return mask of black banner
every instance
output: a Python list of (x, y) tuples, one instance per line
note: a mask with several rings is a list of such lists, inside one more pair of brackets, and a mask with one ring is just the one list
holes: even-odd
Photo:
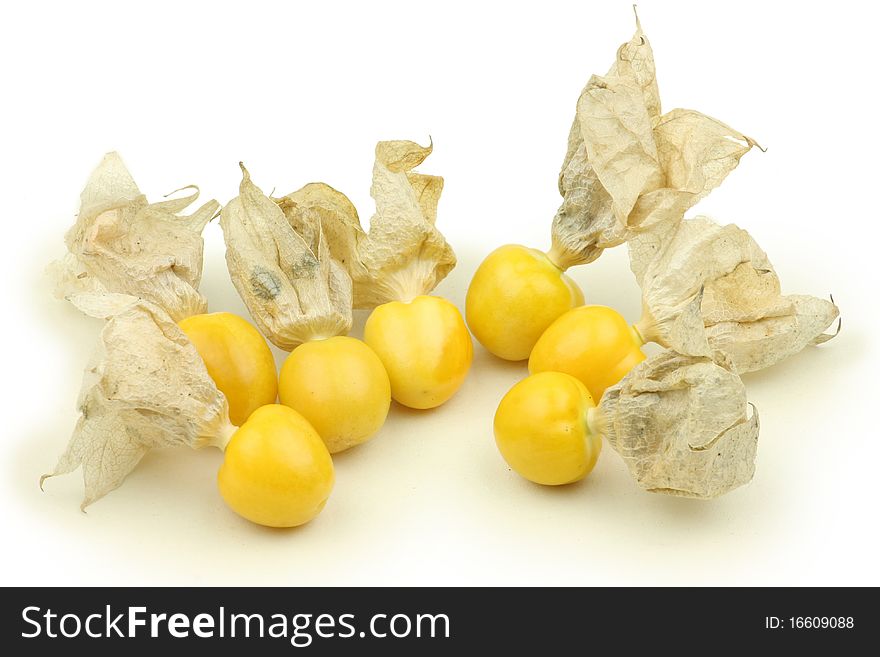
[(142, 646), (161, 649), (163, 655), (191, 654), (194, 648), (210, 649), (215, 654), (242, 654), (241, 649), (254, 649), (258, 655), (307, 654), (347, 654), (365, 650), (391, 654), (439, 655), (463, 648), (486, 648), (543, 654), (564, 648), (586, 653), (601, 646), (630, 650), (660, 650), (664, 653), (708, 655), (718, 650), (802, 647), (844, 649), (859, 645), (876, 632), (877, 610), (872, 589), (580, 589), (314, 588), (70, 589), (23, 589), (3, 589), (1, 646), (16, 648), (11, 654), (44, 654), (53, 649), (81, 648), (92, 655), (119, 654), (120, 650)]

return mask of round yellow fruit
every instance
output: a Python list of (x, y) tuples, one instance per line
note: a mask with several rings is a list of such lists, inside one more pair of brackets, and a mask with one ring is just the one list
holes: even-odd
[(617, 383), (636, 365), (646, 358), (641, 349), (642, 342), (634, 328), (616, 311), (606, 306), (588, 305), (571, 310), (560, 317), (547, 328), (534, 347), (529, 360), (529, 370), (532, 374), (551, 371), (568, 373), (581, 381), (588, 389), (595, 400), (600, 400), (606, 388)]
[(191, 316), (179, 322), (180, 327), (194, 345), (205, 363), (208, 372), (218, 388), (228, 400), (231, 420), (235, 425), (240, 425), (246, 421), (252, 412), (261, 406), (275, 402), (277, 394), (277, 373), (273, 355), (266, 341), (256, 328), (243, 318), (229, 312), (220, 312)]
[(583, 303), (584, 297), (577, 284), (539, 250), (517, 245), (505, 245), (490, 253), (476, 271), (466, 295), (466, 316), (468, 325), (476, 338), (491, 353), (508, 360), (523, 360), (527, 358), (539, 337), (554, 320), (567, 311)]
[(335, 453), (364, 442), (374, 435), (384, 424), (391, 403), (391, 390), (388, 374), (376, 353), (363, 342), (352, 337), (339, 336), (305, 343), (296, 347), (282, 365), (279, 382), (280, 402), (303, 415), (321, 436), (330, 452)]
[(509, 466), (520, 475), (533, 482), (545, 485), (562, 485), (583, 479), (593, 468), (601, 451), (602, 437), (591, 430), (587, 412), (595, 407), (592, 397), (582, 383), (570, 375), (554, 372), (547, 372), (530, 376), (513, 386), (500, 402), (494, 418), (494, 432), (497, 446)]
[(384, 365), (390, 380), (392, 397), (399, 403), (415, 409), (426, 409), (439, 406), (453, 396), (465, 379), (473, 358), (473, 343), (459, 310), (448, 300), (433, 296), (418, 296), (410, 302), (390, 302), (376, 307), (367, 320), (364, 331), (364, 340), (376, 353)]
[(304, 524), (319, 514), (325, 505), (334, 485), (334, 470), (329, 452), (314, 428), (297, 412), (283, 405), (271, 404), (257, 409), (245, 423), (234, 433), (225, 449), (224, 461), (218, 473), (218, 486), (225, 503), (239, 515), (255, 523), (271, 527), (291, 527)]

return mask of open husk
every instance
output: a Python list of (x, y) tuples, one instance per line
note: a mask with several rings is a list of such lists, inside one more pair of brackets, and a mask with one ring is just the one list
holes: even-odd
[(759, 423), (757, 412), (753, 409), (750, 416), (744, 384), (725, 355), (718, 352), (711, 357), (688, 356), (665, 350), (640, 363), (617, 384), (606, 390), (599, 405), (599, 425), (610, 444), (622, 457), (639, 485), (652, 492), (700, 498), (715, 498), (750, 481), (754, 473)]
[(643, 316), (637, 326), (644, 338), (688, 355), (707, 356), (718, 350), (726, 353), (739, 373), (766, 368), (812, 344), (820, 344), (834, 336), (825, 332), (839, 315), (838, 307), (831, 301), (803, 295), (782, 295), (779, 279), (766, 254), (746, 231), (733, 224), (720, 225), (705, 217), (697, 217), (683, 222), (660, 239), (647, 232), (629, 242), (631, 264), (643, 293)]
[(756, 145), (753, 140), (717, 120), (692, 110), (678, 108), (662, 115), (652, 50), (637, 20), (637, 30), (632, 39), (619, 48), (615, 62), (605, 76), (593, 76), (581, 92), (559, 178), (559, 189), (563, 202), (552, 223), (552, 247), (548, 255), (561, 269), (594, 261), (603, 250), (624, 243), (636, 232), (652, 226), (665, 225), (672, 229), (683, 217), (685, 212), (718, 185), (737, 165), (741, 157)]
[(220, 207), (216, 201), (208, 201), (188, 217), (179, 214), (198, 198), (198, 188), (191, 186), (178, 191), (193, 190), (186, 196), (150, 204), (140, 191), (117, 153), (108, 153), (92, 174), (81, 196), (81, 204), (76, 222), (65, 237), (68, 253), (51, 267), (58, 297), (73, 299), (84, 293), (124, 293), (148, 300), (164, 310), (176, 321), (206, 311), (207, 303), (198, 290), (202, 272), (203, 250), (202, 231)]
[(201, 447), (208, 445), (223, 447), (234, 429), (229, 420), (227, 400), (215, 385), (195, 347), (166, 312), (151, 302), (126, 295), (108, 293), (80, 295), (72, 300), (88, 315), (106, 319), (97, 348), (85, 372), (78, 403), (81, 414), (68, 445), (52, 472), (41, 479), (68, 473), (81, 467), (85, 492), (81, 507), (85, 507), (117, 487), (150, 449), (171, 446)]
[(284, 209), (264, 194), (251, 180), (249, 174), (242, 164), (243, 177), (239, 195), (224, 207), (220, 221), (226, 245), (226, 259), (232, 281), (259, 328), (276, 346), (288, 351), (307, 341), (346, 334), (352, 325), (352, 287), (350, 278), (342, 266), (332, 259), (319, 212), (289, 203)]
[(431, 292), (456, 264), (455, 254), (435, 225), (439, 198), (443, 187), (443, 178), (412, 171), (432, 153), (432, 144), (424, 148), (412, 141), (381, 141), (376, 146), (371, 193), (377, 208), (371, 219), (369, 233), (362, 229), (356, 209), (343, 194), (325, 184), (312, 184), (277, 201), (292, 223), (291, 214), (297, 210), (311, 212), (319, 218), (333, 258), (345, 268), (353, 283), (353, 303), (355, 308), (370, 309), (389, 301), (409, 301), (417, 296)]

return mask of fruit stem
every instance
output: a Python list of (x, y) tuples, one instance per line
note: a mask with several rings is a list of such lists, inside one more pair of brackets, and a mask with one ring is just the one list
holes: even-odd
[(351, 327), (351, 316), (345, 317), (343, 313), (335, 311), (329, 314), (320, 313), (315, 317), (309, 320), (304, 320), (301, 329), (301, 337), (303, 342), (309, 342), (328, 339), (340, 335), (346, 335)]
[(224, 452), (232, 437), (239, 428), (233, 424), (227, 419), (220, 427), (212, 442), (210, 444), (216, 447)]
[(630, 326), (632, 332), (634, 340), (637, 346), (640, 347), (644, 345), (645, 341), (637, 325), (635, 324)]
[(558, 269), (562, 272), (565, 272), (572, 264), (566, 256), (566, 254), (554, 244), (545, 254), (549, 261)]
[(588, 434), (593, 435), (604, 435), (603, 418), (600, 407), (589, 407), (585, 414), (585, 422)]
[(389, 301), (396, 301), (404, 303), (409, 303), (419, 296), (427, 294), (431, 291), (436, 283), (433, 279), (432, 263), (427, 260), (417, 258), (401, 269), (389, 273), (375, 282), (380, 290), (379, 294)]
[(653, 318), (647, 310), (643, 310), (642, 317), (635, 323), (631, 327), (637, 340), (638, 346), (641, 346), (648, 342), (656, 342), (654, 331), (654, 327), (655, 323)]

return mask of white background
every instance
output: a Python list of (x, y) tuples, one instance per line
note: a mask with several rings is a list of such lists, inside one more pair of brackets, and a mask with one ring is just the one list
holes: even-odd
[[(548, 248), (550, 221), (559, 203), (556, 179), (578, 93), (591, 73), (604, 73), (635, 27), (629, 2), (423, 3), (411, 2), (277, 2), (11, 3), (0, 24), (0, 179), (2, 183), (2, 470), (0, 570), (3, 584), (401, 584), (880, 584), (878, 531), (877, 326), (878, 117), (875, 73), (877, 9), (866, 3), (642, 2), (639, 15), (654, 47), (664, 108), (695, 108), (729, 123), (769, 147), (766, 155), (754, 150), (697, 211), (748, 228), (771, 257), (788, 292), (835, 296), (845, 321), (839, 338), (746, 379), (749, 395), (762, 413), (758, 465), (753, 483), (713, 502), (650, 495), (636, 487), (616, 453), (606, 448), (594, 473), (582, 484), (556, 489), (536, 487), (510, 473), (494, 447), (490, 421), (500, 397), (525, 371), (525, 365), (499, 362), (478, 346), (471, 375), (455, 399), (433, 412), (414, 412), (395, 406), (382, 433), (369, 444), (336, 457), (337, 484), (326, 510), (316, 521), (294, 531), (267, 530), (245, 522), (224, 507), (214, 483), (219, 451), (151, 453), (119, 489), (80, 514), (80, 474), (36, 484), (62, 451), (77, 416), (74, 399), (100, 325), (51, 297), (42, 269), (63, 252), (62, 235), (73, 221), (82, 185), (105, 151), (120, 150), (140, 187), (152, 199), (191, 182), (222, 203), (237, 194), (240, 159), (264, 189), (287, 193), (310, 181), (323, 180), (348, 193), (366, 220), (372, 212), (369, 190), (374, 143), (388, 138), (434, 139), (435, 152), (420, 169), (447, 178), (438, 223), (458, 252), (460, 264), (437, 291), (460, 305), (476, 264), (494, 247), (510, 241)], [(612, 305), (636, 321), (640, 301), (622, 247), (573, 272), (590, 302)], [(212, 309), (247, 313), (227, 278), (219, 225), (208, 225), (203, 287)]]

